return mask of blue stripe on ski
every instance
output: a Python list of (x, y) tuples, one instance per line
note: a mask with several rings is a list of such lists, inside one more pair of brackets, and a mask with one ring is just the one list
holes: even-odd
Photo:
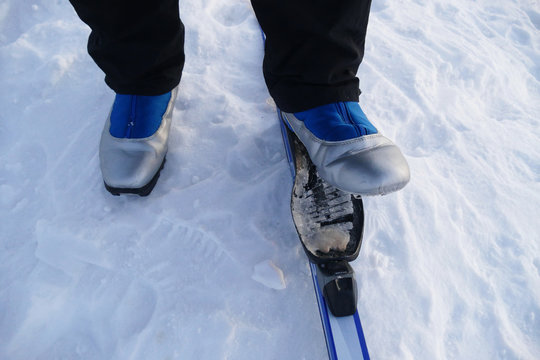
[(327, 306), (320, 288), (318, 283), (317, 272), (317, 265), (310, 262), (312, 277), (314, 285), (316, 291), (317, 299), (320, 315), (324, 330), (327, 346), (328, 353), (330, 360), (338, 360), (334, 339)]
[(366, 342), (361, 324), (359, 316), (358, 311), (354, 314), (354, 318), (356, 326), (360, 344), (362, 351), (363, 358), (366, 360), (370, 359), (368, 351)]

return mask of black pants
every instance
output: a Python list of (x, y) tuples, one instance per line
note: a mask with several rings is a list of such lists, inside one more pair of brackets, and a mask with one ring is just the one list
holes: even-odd
[[(316, 106), (339, 101), (357, 101), (360, 93), (358, 80), (356, 74), (363, 57), (365, 38), (371, 0), (252, 0), (252, 4), (259, 22), (267, 37), (263, 70), (267, 86), (278, 107), (287, 112), (303, 111)], [(105, 73), (105, 81), (117, 93), (148, 95), (157, 95), (169, 91), (179, 83), (184, 63), (184, 28), (179, 17), (178, 0), (70, 0), (80, 18), (92, 28), (88, 43), (88, 51), (96, 63)]]

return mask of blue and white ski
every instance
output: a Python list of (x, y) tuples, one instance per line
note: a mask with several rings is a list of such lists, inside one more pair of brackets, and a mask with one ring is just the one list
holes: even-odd
[(357, 311), (352, 315), (342, 317), (337, 317), (333, 315), (328, 306), (317, 281), (318, 266), (314, 263), (310, 263), (311, 272), (317, 297), (318, 305), (326, 341), (329, 359), (334, 360), (357, 360), (368, 360), (370, 359), (358, 312)]
[[(369, 355), (357, 308), (357, 288), (354, 272), (348, 262), (353, 260), (358, 256), (363, 234), (364, 216), (362, 198), (343, 192), (333, 187), (320, 178), (304, 147), (288, 126), (286, 120), (278, 108), (278, 115), (286, 151), (294, 183), (291, 199), (291, 209), (294, 221), (299, 237), (310, 262), (310, 267), (328, 352), (329, 360), (369, 360)], [(347, 242), (346, 247), (332, 248), (322, 253), (314, 248), (309, 240), (316, 237), (319, 241), (326, 236), (342, 238), (345, 233)], [(266, 42), (266, 37), (261, 28), (262, 40)]]
[[(360, 197), (345, 193), (331, 186), (319, 177), (315, 167), (311, 162), (306, 150), (288, 126), (282, 113), (278, 110), (280, 124), (286, 151), (294, 182), (291, 200), (291, 208), (296, 228), (305, 251), (310, 261), (310, 267), (330, 360), (370, 359), (357, 308), (357, 289), (353, 271), (348, 262), (355, 259), (358, 255), (362, 239), (364, 218), (362, 201)], [(309, 239), (327, 236), (335, 236), (335, 234), (346, 234), (348, 243), (346, 247), (337, 250), (331, 248), (323, 253), (313, 248)]]

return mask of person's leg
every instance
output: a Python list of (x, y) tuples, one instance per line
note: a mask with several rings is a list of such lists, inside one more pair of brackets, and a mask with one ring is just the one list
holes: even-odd
[(175, 100), (184, 62), (184, 29), (179, 17), (178, 0), (147, 1), (143, 0), (70, 0), (79, 16), (92, 30), (88, 43), (88, 51), (96, 63), (106, 74), (105, 81), (117, 94), (101, 136), (99, 152), (101, 170), (106, 189), (113, 194), (130, 193), (146, 196), (150, 193), (156, 183), (164, 163), (168, 147), (168, 140)]
[(78, 15), (92, 30), (88, 42), (88, 52), (105, 74), (105, 81), (117, 94), (160, 95), (172, 90), (179, 83), (184, 63), (184, 28), (179, 16), (178, 0), (147, 1), (143, 0), (70, 0)]
[(363, 57), (365, 39), (371, 0), (251, 0), (260, 24), (266, 36), (265, 53), (263, 71), (268, 88), (287, 125), (304, 145), (320, 176), (333, 186), (348, 192), (364, 195), (380, 195), (401, 189), (409, 181), (410, 175), (407, 163), (397, 146), (380, 134), (367, 118), (358, 103), (360, 92), (356, 74)]
[(365, 39), (371, 0), (252, 0), (252, 4), (259, 22), (266, 36), (265, 53), (263, 68), (266, 82), (270, 93), (281, 110), (289, 112), (303, 111), (321, 105), (342, 101), (358, 101), (359, 93), (359, 82), (356, 74), (363, 57)]

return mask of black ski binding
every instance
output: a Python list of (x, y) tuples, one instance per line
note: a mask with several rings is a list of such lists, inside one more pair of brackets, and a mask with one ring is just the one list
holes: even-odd
[(330, 310), (334, 316), (339, 317), (353, 315), (356, 311), (358, 292), (354, 272), (350, 265), (347, 261), (340, 261), (327, 263), (317, 265), (317, 279), (319, 283), (319, 287), (323, 290), (323, 294)]

